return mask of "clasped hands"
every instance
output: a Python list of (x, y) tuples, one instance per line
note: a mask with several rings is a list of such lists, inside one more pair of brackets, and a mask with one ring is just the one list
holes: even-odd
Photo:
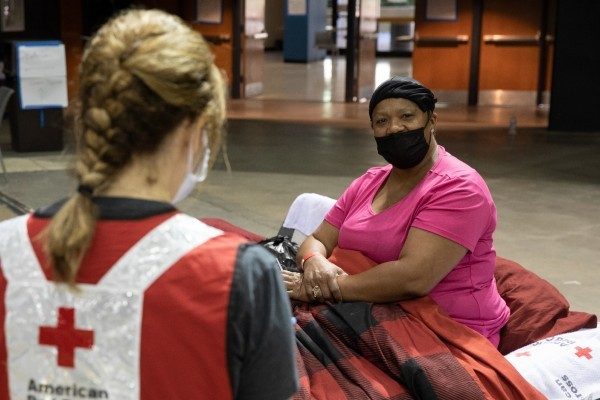
[(306, 302), (327, 302), (325, 301), (340, 302), (344, 300), (337, 280), (339, 276), (347, 275), (341, 268), (329, 261), (321, 255), (309, 258), (303, 265), (303, 272), (298, 273), (287, 271), (282, 272), (283, 279), (288, 294), (291, 299)]

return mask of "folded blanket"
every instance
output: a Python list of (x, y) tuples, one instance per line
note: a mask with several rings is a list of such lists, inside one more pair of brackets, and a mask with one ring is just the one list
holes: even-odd
[[(294, 314), (298, 321), (296, 333), (301, 388), (294, 399), (524, 399), (533, 400), (546, 398), (522, 378), (487, 339), (444, 314), (429, 297), (418, 299), (390, 304), (351, 303), (312, 305), (298, 303), (294, 305)], [(331, 260), (346, 270), (352, 264), (373, 262), (355, 251), (335, 250)]]

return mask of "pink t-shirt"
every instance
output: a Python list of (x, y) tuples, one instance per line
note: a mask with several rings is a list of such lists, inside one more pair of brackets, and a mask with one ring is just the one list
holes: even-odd
[(454, 268), (430, 291), (430, 296), (453, 318), (486, 336), (496, 346), (499, 341), (499, 332), (508, 319), (511, 312), (497, 290), (494, 277), (495, 257), (492, 236), (496, 226), (496, 209), (487, 185), (475, 170), (445, 151), (442, 146), (438, 146), (438, 158), (426, 176), (399, 202), (379, 213), (373, 213), (372, 204), (375, 195), (390, 173), (392, 166), (374, 167), (351, 183), (324, 219), (339, 230), (338, 247), (345, 249), (358, 250), (376, 262), (382, 263), (398, 259), (410, 228), (414, 227), (434, 233), (460, 244), (468, 250), (466, 254)]

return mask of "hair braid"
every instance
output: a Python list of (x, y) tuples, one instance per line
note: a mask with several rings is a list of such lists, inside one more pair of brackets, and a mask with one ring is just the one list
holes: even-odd
[(94, 36), (85, 51), (80, 71), (80, 109), (78, 116), (79, 145), (75, 171), (79, 183), (91, 193), (76, 194), (67, 201), (53, 219), (46, 232), (46, 249), (53, 268), (55, 280), (74, 284), (77, 270), (83, 256), (90, 245), (99, 213), (92, 197), (110, 185), (115, 176), (131, 159), (133, 153), (151, 153), (157, 150), (165, 138), (183, 121), (198, 118), (201, 114), (207, 117), (207, 129), (210, 147), (215, 151), (220, 143), (225, 105), (224, 87), (221, 73), (213, 63), (213, 57), (202, 37), (188, 27), (179, 18), (157, 10), (130, 10), (108, 21)]

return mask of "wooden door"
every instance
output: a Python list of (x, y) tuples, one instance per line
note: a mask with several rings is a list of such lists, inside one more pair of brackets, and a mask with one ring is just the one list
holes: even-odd
[(225, 73), (229, 85), (233, 85), (236, 80), (234, 76), (234, 6), (234, 0), (221, 0), (221, 19), (214, 17), (219, 13), (213, 13), (209, 16), (204, 13), (202, 9), (198, 7), (198, 0), (189, 0), (183, 2), (183, 8), (182, 12), (184, 19), (189, 20), (192, 28), (201, 33), (210, 45), (215, 57), (215, 64)]
[[(469, 87), (470, 61), (472, 40), (471, 36), (473, 20), (473, 0), (456, 0), (454, 10), (435, 9), (433, 0), (417, 0), (415, 6), (415, 26), (413, 59), (413, 77), (433, 90), (441, 101), (447, 101), (463, 103), (467, 103), (467, 91)], [(447, 0), (440, 3), (449, 3)]]
[(263, 93), (264, 54), (265, 40), (269, 37), (265, 30), (265, 0), (245, 0), (244, 15), (244, 30), (242, 42), (242, 77), (241, 81), (242, 87), (242, 97), (246, 98), (256, 96)]
[(529, 0), (525, 1), (511, 0), (484, 0), (483, 7), (481, 53), (480, 63), (479, 98), (479, 104), (528, 104), (535, 105), (536, 92), (540, 67), (540, 26), (544, 9), (542, 0)]

